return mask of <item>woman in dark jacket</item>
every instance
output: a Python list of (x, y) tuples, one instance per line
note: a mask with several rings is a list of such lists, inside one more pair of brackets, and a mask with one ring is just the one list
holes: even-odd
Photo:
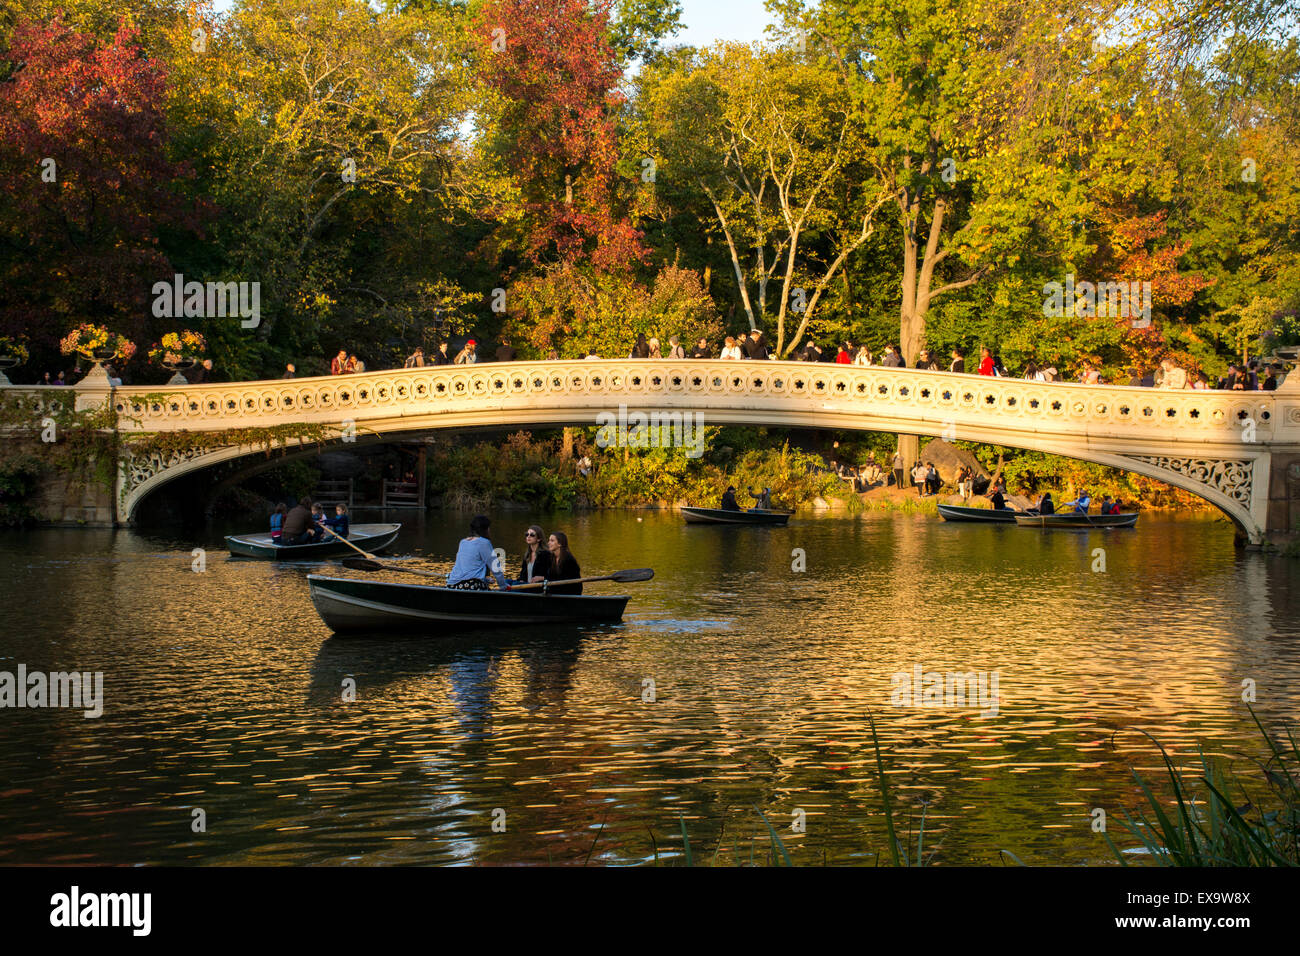
[(636, 341), (628, 358), (650, 358), (650, 347), (644, 333), (638, 333)]
[[(548, 547), (553, 559), (545, 574), (547, 581), (568, 580), (581, 577), (581, 569), (576, 559), (569, 550), (566, 533), (553, 531), (548, 540)], [(582, 594), (582, 583), (549, 588), (550, 593), (561, 594)]]
[(543, 529), (535, 525), (529, 527), (526, 533), (526, 548), (522, 561), (517, 583), (532, 583), (544, 581), (553, 561), (553, 556), (545, 544)]

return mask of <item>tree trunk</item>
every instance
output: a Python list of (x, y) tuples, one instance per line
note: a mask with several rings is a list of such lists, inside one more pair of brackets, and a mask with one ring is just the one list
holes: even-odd
[(898, 435), (898, 451), (903, 455), (904, 481), (910, 480), (911, 471), (919, 457), (919, 437), (914, 435)]
[(573, 456), (574, 434), (574, 429), (571, 427), (564, 427), (562, 433), (562, 456), (565, 461), (571, 460)]

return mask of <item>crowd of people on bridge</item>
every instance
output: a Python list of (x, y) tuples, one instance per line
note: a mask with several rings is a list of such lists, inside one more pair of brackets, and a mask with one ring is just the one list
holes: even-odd
[[(1085, 359), (1068, 375), (1054, 364), (1028, 359), (1016, 373), (1009, 369), (989, 346), (981, 346), (969, 372), (983, 376), (1013, 378), (1041, 382), (1068, 382), (1092, 385), (1124, 385), (1166, 389), (1275, 390), (1286, 376), (1286, 365), (1254, 358), (1229, 365), (1225, 375), (1212, 380), (1203, 372), (1186, 370), (1167, 357), (1151, 373), (1132, 367), (1105, 380), (1101, 367)], [(890, 342), (877, 352), (865, 344), (844, 341), (834, 346), (825, 346), (809, 336), (788, 354), (791, 360), (867, 367), (908, 368), (964, 374), (968, 372), (967, 354), (955, 347), (945, 357), (922, 347), (910, 367), (900, 346)], [(762, 361), (778, 358), (761, 329), (736, 336), (728, 335), (714, 348), (706, 337), (699, 337), (690, 348), (676, 335), (669, 335), (665, 344), (656, 336), (639, 333), (625, 356), (632, 359), (671, 359)], [(506, 337), (488, 359), (479, 349), (478, 339), (470, 338), (454, 353), (446, 340), (427, 353), (422, 345), (407, 356), (402, 367), (415, 368), (516, 361), (520, 354)], [(354, 353), (342, 347), (328, 364), (329, 375), (346, 375), (367, 371), (366, 363)], [(216, 380), (211, 359), (205, 359), (182, 373), (190, 385)], [(38, 385), (72, 385), (81, 375), (80, 367), (70, 371), (46, 372)], [(297, 377), (297, 365), (288, 363), (281, 377), (288, 380)], [(118, 372), (106, 365), (113, 385), (123, 384)], [(550, 348), (545, 360), (559, 361), (558, 351)], [(608, 358), (589, 348), (585, 359)]]

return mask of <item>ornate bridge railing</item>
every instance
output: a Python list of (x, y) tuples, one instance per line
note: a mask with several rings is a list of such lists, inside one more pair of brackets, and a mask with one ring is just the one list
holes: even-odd
[(469, 407), (495, 411), (539, 407), (599, 409), (618, 404), (699, 409), (759, 406), (952, 422), (996, 421), (1002, 428), (1100, 432), (1120, 437), (1168, 437), (1172, 428), (1185, 439), (1240, 441), (1253, 425), (1253, 441), (1265, 441), (1272, 431), (1276, 393), (1091, 386), (913, 370), (781, 362), (621, 361), (518, 362), (390, 371), (292, 380), (216, 384), (170, 389), (137, 386), (115, 389), (114, 398), (124, 431), (207, 430), (277, 424), (289, 421), (332, 422), (459, 411)]

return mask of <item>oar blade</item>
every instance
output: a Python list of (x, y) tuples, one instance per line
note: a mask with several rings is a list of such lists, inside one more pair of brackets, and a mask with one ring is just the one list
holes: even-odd
[(654, 570), (650, 568), (643, 568), (639, 569), (634, 569), (624, 570), (613, 573), (610, 577), (611, 580), (621, 583), (626, 583), (646, 581), (654, 578)]
[(376, 561), (359, 558), (346, 558), (342, 560), (342, 565), (348, 569), (373, 572), (385, 570), (386, 566)]

